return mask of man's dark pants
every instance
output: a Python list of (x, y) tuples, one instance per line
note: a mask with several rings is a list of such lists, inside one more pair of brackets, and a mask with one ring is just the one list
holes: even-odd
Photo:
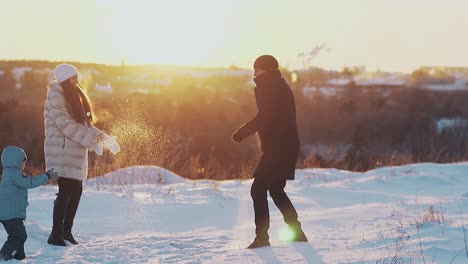
[(287, 177), (285, 177), (285, 172), (280, 161), (275, 157), (264, 154), (261, 159), (254, 174), (254, 181), (251, 187), (251, 194), (253, 201), (255, 215), (256, 235), (258, 238), (268, 240), (268, 233), (270, 217), (267, 196), (268, 190), (274, 202), (282, 214), (285, 222), (296, 230), (300, 230), (301, 226), (300, 222), (298, 220), (298, 215), (295, 209), (287, 195), (284, 191), (286, 185)]

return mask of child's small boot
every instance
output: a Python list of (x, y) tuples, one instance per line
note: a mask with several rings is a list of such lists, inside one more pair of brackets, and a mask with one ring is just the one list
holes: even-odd
[(0, 261), (7, 261), (13, 259), (13, 256), (5, 254), (0, 252)]
[(25, 253), (23, 252), (18, 252), (12, 257), (17, 260), (22, 260), (26, 258)]

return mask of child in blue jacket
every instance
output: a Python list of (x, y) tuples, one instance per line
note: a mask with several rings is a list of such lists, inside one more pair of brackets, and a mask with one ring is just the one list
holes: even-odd
[(8, 146), (3, 151), (1, 155), (1, 160), (3, 172), (0, 184), (0, 222), (3, 226), (8, 234), (8, 239), (0, 250), (0, 260), (6, 260), (15, 259), (20, 260), (25, 258), (24, 244), (27, 238), (26, 230), (23, 222), (26, 217), (26, 208), (28, 205), (28, 190), (47, 183), (49, 179), (58, 179), (57, 173), (52, 170), (50, 170), (43, 174), (33, 177), (23, 174), (22, 171), (24, 169), (27, 157), (24, 151), (20, 148), (13, 146)]

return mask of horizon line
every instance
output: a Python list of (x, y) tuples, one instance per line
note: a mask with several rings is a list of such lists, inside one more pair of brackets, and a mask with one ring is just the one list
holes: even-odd
[[(339, 68), (327, 68), (320, 66), (311, 65), (306, 69), (320, 69), (328, 71), (341, 71), (345, 68), (357, 68), (364, 67), (366, 72), (387, 72), (410, 73), (423, 68), (435, 68), (454, 69), (459, 68), (468, 70), (468, 65), (463, 66), (459, 65), (421, 65), (409, 71), (397, 70), (384, 70), (378, 66), (376, 70), (370, 71), (366, 65), (344, 65)], [(185, 68), (194, 68), (210, 70), (217, 69), (225, 69), (248, 70), (252, 71), (254, 69), (233, 64), (226, 66), (208, 66), (198, 65), (182, 64), (144, 63), (138, 64), (125, 62), (123, 65), (131, 67), (162, 67)], [(96, 65), (114, 67), (118, 67), (122, 66), (122, 63), (109, 63), (85, 61), (71, 60), (59, 60), (37, 59), (10, 59), (0, 58), (0, 62), (32, 62), (55, 63), (69, 63), (71, 64), (76, 63), (86, 65)], [(285, 69), (289, 71), (304, 71), (299, 67), (289, 68), (288, 65), (280, 65), (280, 70)]]

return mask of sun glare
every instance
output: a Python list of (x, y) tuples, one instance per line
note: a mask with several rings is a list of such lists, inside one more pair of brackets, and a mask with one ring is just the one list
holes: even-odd
[[(248, 68), (257, 56), (268, 53), (275, 55), (282, 65), (291, 68), (303, 68), (304, 64), (297, 58), (297, 54), (309, 51), (316, 46), (326, 42), (327, 49), (310, 60), (310, 66), (339, 70), (346, 66), (364, 66), (372, 70), (382, 69), (408, 72), (424, 65), (457, 66), (466, 65), (468, 34), (461, 34), (459, 29), (468, 26), (468, 18), (464, 11), (468, 9), (468, 0), (441, 1), (383, 1), (363, 0), (358, 2), (337, 0), (321, 1), (301, 0), (293, 1), (243, 0), (140, 0), (136, 1), (90, 0), (72, 1), (50, 0), (39, 1), (15, 0), (5, 2), (6, 8), (0, 9), (0, 24), (6, 25), (2, 30), (2, 39), (6, 40), (0, 43), (0, 59), (36, 59), (54, 61), (74, 61), (111, 64), (120, 64), (122, 57), (129, 64), (170, 64), (209, 67), (226, 67), (233, 65)], [(398, 19), (394, 20), (394, 14), (398, 14)]]
[(112, 48), (131, 64), (148, 64), (152, 63), (192, 65), (203, 65), (216, 61), (217, 51), (226, 40), (226, 32), (222, 30), (224, 26), (223, 22), (228, 8), (226, 4), (213, 1), (139, 1), (138, 4), (127, 2), (112, 2), (110, 10), (111, 14), (110, 29), (113, 39)]

